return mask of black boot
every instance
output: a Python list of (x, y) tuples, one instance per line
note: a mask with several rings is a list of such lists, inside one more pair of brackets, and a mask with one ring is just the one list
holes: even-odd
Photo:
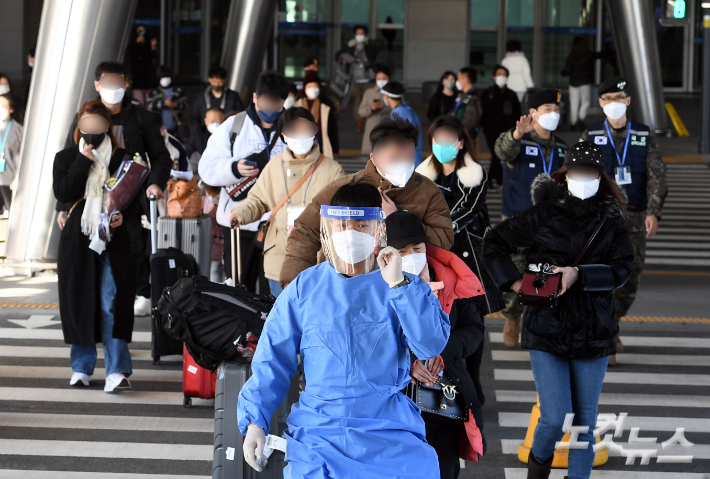
[(531, 451), (529, 455), (528, 464), (528, 472), (527, 479), (546, 479), (549, 477), (551, 469), (554, 456), (550, 457), (546, 462), (542, 463), (538, 462), (535, 458)]

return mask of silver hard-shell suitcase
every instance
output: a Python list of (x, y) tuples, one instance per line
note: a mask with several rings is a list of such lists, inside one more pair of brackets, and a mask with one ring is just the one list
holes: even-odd
[(201, 275), (209, 276), (211, 259), (212, 235), (212, 218), (207, 215), (201, 215), (196, 218), (182, 218), (160, 217), (158, 221), (158, 249), (176, 248), (186, 254), (192, 255), (196, 259)]

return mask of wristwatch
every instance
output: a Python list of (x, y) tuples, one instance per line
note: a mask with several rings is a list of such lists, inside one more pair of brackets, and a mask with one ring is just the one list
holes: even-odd
[(404, 279), (399, 283), (391, 287), (391, 289), (396, 289), (407, 285), (411, 283), (410, 279), (405, 275), (404, 274)]

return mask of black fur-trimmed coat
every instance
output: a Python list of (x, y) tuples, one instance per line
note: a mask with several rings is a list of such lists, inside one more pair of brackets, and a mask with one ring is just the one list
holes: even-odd
[(501, 291), (509, 291), (513, 283), (522, 277), (510, 258), (511, 253), (519, 252), (525, 255), (527, 263), (552, 262), (559, 266), (571, 266), (604, 215), (608, 216), (606, 222), (580, 262), (578, 280), (559, 299), (556, 307), (525, 307), (522, 335), (522, 346), (527, 349), (540, 350), (572, 359), (587, 359), (603, 357), (616, 353), (616, 336), (618, 332), (618, 324), (611, 290), (621, 287), (630, 276), (634, 256), (620, 206), (611, 195), (600, 193), (584, 201), (570, 195), (565, 184), (560, 184), (548, 175), (540, 174), (530, 187), (534, 206), (492, 228), (484, 239), (483, 254), (486, 267)]

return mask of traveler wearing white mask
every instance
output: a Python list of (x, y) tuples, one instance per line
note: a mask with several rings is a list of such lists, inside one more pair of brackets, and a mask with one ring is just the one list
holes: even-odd
[[(662, 207), (667, 194), (666, 169), (656, 139), (651, 136), (649, 127), (636, 121), (632, 121), (627, 118), (627, 109), (631, 102), (629, 94), (629, 85), (623, 77), (614, 77), (603, 82), (598, 88), (599, 102), (606, 116), (605, 120), (591, 126), (582, 135), (582, 139), (588, 140), (600, 146), (604, 154), (606, 172), (620, 187), (628, 197), (625, 217), (635, 254), (634, 268), (631, 276), (624, 286), (613, 293), (618, 317), (625, 316), (635, 299), (644, 265), (646, 246), (646, 239), (655, 236), (662, 214)], [(615, 364), (615, 357), (610, 359), (610, 364)], [(621, 349), (622, 345), (620, 341), (617, 346)]]
[(186, 142), (189, 136), (189, 131), (186, 123), (179, 133), (178, 126), (183, 124), (181, 116), (182, 112), (186, 110), (187, 106), (187, 98), (181, 87), (173, 85), (172, 70), (168, 65), (161, 65), (157, 71), (157, 76), (159, 80), (159, 87), (153, 89), (149, 92), (146, 104), (147, 109), (161, 115), (164, 124), (170, 134), (179, 138), (181, 141)]
[[(482, 347), (485, 328), (481, 313), (477, 308), (476, 297), (483, 295), (483, 289), (478, 278), (456, 254), (429, 244), (423, 225), (417, 216), (407, 211), (397, 211), (386, 218), (387, 245), (397, 249), (402, 259), (402, 271), (410, 275), (417, 276), (426, 282), (439, 301), (443, 311), (449, 314), (451, 329), (449, 340), (440, 355), (427, 362), (413, 358), (410, 374), (412, 382), (419, 381), (426, 384), (438, 381), (441, 373), (455, 385), (470, 411), (468, 422), (447, 422), (434, 415), (422, 415), (426, 428), (426, 441), (436, 450), (439, 461), (440, 478), (445, 479), (456, 479), (459, 474), (459, 458), (476, 462), (485, 452), (486, 441), (482, 434), (483, 422), (481, 383), (479, 379), (480, 359), (474, 363), (467, 361)], [(465, 437), (466, 441), (460, 442)]]
[(382, 64), (375, 65), (375, 85), (371, 86), (364, 94), (358, 110), (359, 115), (366, 120), (364, 128), (361, 150), (361, 155), (369, 155), (372, 151), (369, 135), (376, 124), (380, 122), (383, 118), (387, 118), (390, 114), (391, 110), (384, 100), (381, 91), (390, 80), (391, 73), (389, 67)]
[(10, 210), (12, 198), (12, 190), (16, 177), (20, 161), (20, 149), (23, 133), (23, 125), (21, 123), (16, 101), (11, 94), (5, 94), (0, 96), (0, 191), (5, 210)]
[(407, 121), (421, 132), (418, 138), (416, 150), (415, 167), (422, 163), (422, 146), (421, 123), (415, 110), (404, 101), (405, 90), (402, 84), (395, 81), (391, 81), (382, 88), (383, 99), (391, 110), (390, 117), (393, 119), (397, 117)]
[(186, 152), (188, 156), (189, 170), (196, 174), (198, 173), (198, 167), (202, 154), (206, 148), (208, 141), (210, 137), (224, 121), (226, 117), (225, 113), (220, 109), (216, 107), (207, 111), (201, 125), (191, 133), (190, 139), (185, 146)]
[(520, 291), (523, 276), (511, 259), (511, 253), (524, 251), (526, 265), (536, 266), (542, 263), (553, 266), (553, 273), (562, 273), (555, 307), (529, 305), (525, 307), (522, 348), (530, 350), (530, 360), (540, 404), (540, 418), (535, 431), (528, 463), (528, 478), (549, 478), (556, 444), (562, 438), (567, 415), (574, 413), (574, 424), (587, 432), (579, 433), (579, 444), (587, 444), (584, 448), (569, 449), (568, 478), (589, 478), (595, 457), (593, 433), (597, 419), (598, 402), (607, 367), (608, 356), (615, 354), (619, 321), (612, 298), (612, 291), (622, 286), (631, 274), (634, 256), (623, 213), (625, 206), (624, 195), (605, 171), (606, 160), (600, 146), (584, 141), (571, 146), (563, 167), (550, 175), (540, 174), (531, 185), (534, 206), (494, 227), (484, 238), (483, 254), (486, 267), (501, 291)]
[(0, 73), (0, 95), (4, 95), (9, 93), (12, 91), (12, 87), (9, 78), (6, 74), (2, 73)]
[(370, 41), (367, 36), (368, 30), (367, 26), (361, 25), (355, 26), (355, 38), (351, 39), (348, 44), (336, 53), (335, 58), (336, 62), (345, 64), (349, 64), (349, 71), (352, 76), (352, 94), (351, 99), (353, 107), (353, 111), (356, 121), (356, 131), (360, 133), (365, 123), (365, 118), (360, 116), (358, 110), (365, 92), (370, 88), (371, 82), (375, 77), (375, 73), (373, 69), (380, 46), (378, 41)]
[(414, 171), (414, 165), (419, 132), (414, 125), (398, 117), (383, 120), (371, 131), (370, 138), (373, 148), (370, 159), (363, 170), (330, 183), (317, 194), (299, 217), (288, 239), (284, 261), (280, 276), (280, 283), (283, 288), (292, 281), (302, 271), (316, 264), (318, 252), (321, 248), (319, 230), (321, 205), (329, 203), (338, 188), (353, 181), (366, 181), (380, 188), (382, 202), (381, 207), (387, 216), (401, 208), (406, 208), (422, 220), (428, 237), (431, 243), (446, 249), (452, 248), (453, 240), (453, 232), (449, 209), (437, 185), (427, 178)]
[(316, 137), (321, 153), (330, 158), (336, 158), (339, 151), (339, 135), (336, 115), (333, 103), (326, 95), (322, 94), (320, 79), (315, 71), (308, 71), (305, 76), (303, 82), (303, 91), (304, 97), (299, 99), (294, 103), (294, 107), (303, 107), (308, 109), (312, 114), (318, 129)]
[(481, 95), (482, 114), (481, 123), (487, 144), (491, 154), (491, 158), (489, 170), (489, 177), (491, 181), (491, 188), (497, 188), (501, 186), (503, 181), (503, 168), (500, 160), (495, 154), (495, 143), (500, 134), (514, 127), (521, 114), (521, 107), (516, 93), (507, 87), (508, 69), (500, 65), (496, 65), (493, 70), (494, 85), (483, 91)]
[[(148, 198), (153, 194), (159, 199), (164, 197), (163, 191), (170, 176), (172, 161), (160, 131), (159, 121), (154, 114), (141, 107), (139, 102), (124, 96), (128, 84), (126, 67), (119, 62), (105, 61), (96, 66), (94, 86), (111, 117), (112, 131), (119, 147), (138, 153), (144, 158), (149, 158), (151, 167), (150, 173), (144, 185), (145, 193), (140, 202), (143, 215), (149, 216)], [(141, 226), (141, 222), (129, 222), (125, 226), (131, 236), (131, 251), (136, 267), (136, 284), (137, 296), (134, 307), (135, 316), (148, 316), (151, 307), (149, 278), (150, 272), (148, 253), (149, 231)], [(59, 202), (57, 206), (59, 226), (63, 226), (67, 218), (67, 213), (72, 205)], [(75, 116), (65, 143), (65, 149), (75, 145), (74, 133), (79, 119)]]
[[(521, 117), (515, 127), (501, 134), (495, 144), (495, 153), (505, 164), (503, 168), (503, 188), (502, 214), (503, 220), (516, 215), (533, 205), (530, 190), (533, 180), (541, 173), (551, 174), (562, 166), (567, 152), (567, 145), (552, 133), (557, 127), (559, 120), (559, 105), (562, 93), (554, 88), (530, 93), (528, 98), (529, 114)], [(517, 345), (523, 309), (514, 293), (507, 293), (505, 296), (507, 307), (500, 312), (506, 317), (506, 324), (504, 328), (504, 342), (510, 349)], [(522, 272), (526, 265), (523, 255), (515, 254), (513, 260)]]
[[(282, 153), (273, 157), (265, 166), (244, 202), (235, 206), (231, 212), (231, 219), (241, 225), (250, 223), (260, 218), (267, 212), (272, 212), (264, 241), (264, 273), (269, 282), (271, 294), (278, 296), (281, 292), (278, 280), (289, 234), (293, 227), (295, 220), (321, 189), (333, 181), (344, 176), (343, 168), (330, 157), (321, 154), (315, 139), (317, 129), (313, 116), (307, 109), (300, 107), (292, 107), (284, 112), (279, 119), (280, 130), (287, 147)], [(281, 208), (275, 209), (283, 201)], [(303, 183), (295, 188), (299, 181)]]

